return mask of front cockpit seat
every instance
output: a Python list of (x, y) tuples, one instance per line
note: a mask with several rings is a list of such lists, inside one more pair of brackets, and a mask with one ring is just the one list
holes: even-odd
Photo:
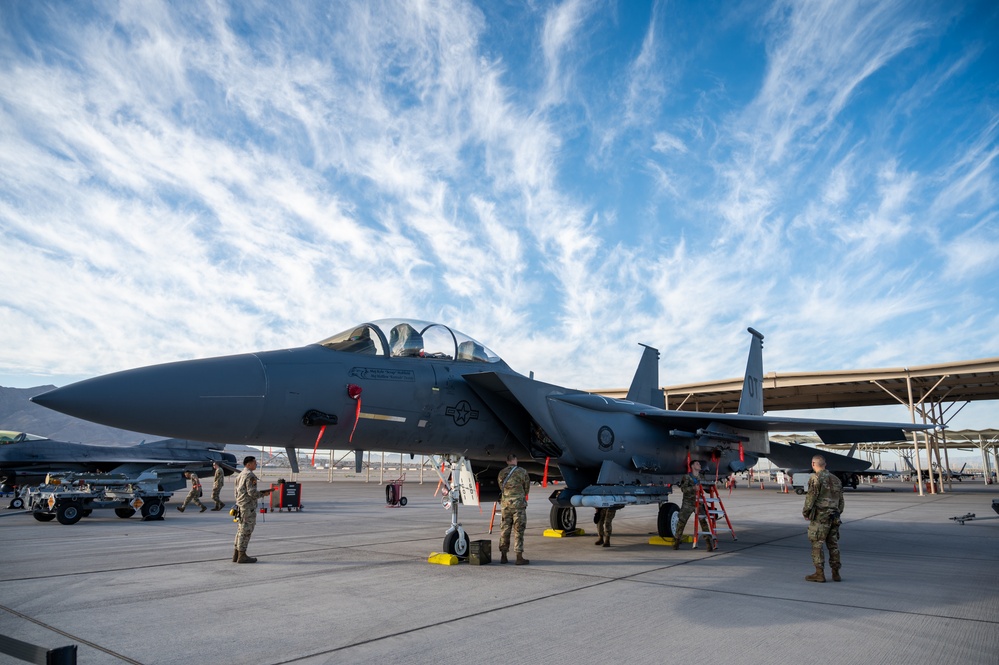
[(334, 347), (336, 350), (360, 354), (371, 355), (375, 355), (377, 352), (376, 346), (370, 335), (370, 330), (366, 327), (360, 327), (353, 331), (347, 340), (339, 343)]
[(407, 323), (400, 323), (392, 328), (390, 332), (390, 351), (392, 357), (419, 357), (424, 348), (424, 344), (422, 336), (413, 327)]

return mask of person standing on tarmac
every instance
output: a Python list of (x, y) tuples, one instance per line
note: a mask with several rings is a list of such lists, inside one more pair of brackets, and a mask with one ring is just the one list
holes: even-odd
[(237, 531), (233, 559), (233, 563), (255, 563), (257, 558), (247, 556), (246, 552), (249, 541), (255, 527), (256, 521), (258, 501), (260, 497), (265, 496), (271, 493), (271, 489), (257, 490), (257, 478), (254, 473), (257, 466), (255, 456), (246, 456), (243, 461), (244, 468), (235, 481), (235, 500), (238, 511), (237, 521), (239, 525)]
[(192, 502), (201, 508), (201, 512), (207, 511), (207, 507), (201, 502), (200, 498), (202, 491), (201, 483), (199, 477), (193, 472), (185, 472), (184, 475), (192, 480), (192, 487), (189, 493), (185, 499), (182, 505), (177, 507), (177, 511), (184, 512), (188, 504)]
[(840, 551), (838, 547), (840, 516), (845, 507), (841, 481), (826, 469), (826, 460), (822, 455), (815, 455), (811, 462), (813, 473), (809, 479), (806, 497), (802, 512), (804, 518), (809, 520), (808, 537), (811, 543), (812, 560), (815, 567), (815, 572), (805, 577), (806, 581), (825, 583), (823, 543), (828, 550), (833, 582), (841, 581), (840, 571), (841, 565)]
[(526, 517), (527, 497), (530, 487), (530, 479), (527, 471), (517, 465), (517, 456), (511, 452), (507, 457), (508, 465), (498, 475), (502, 509), (501, 532), (499, 547), (501, 554), (500, 564), (508, 563), (508, 553), (512, 530), (514, 534), (514, 550), (516, 554), (516, 565), (525, 565), (530, 563), (523, 555), (523, 544), (526, 527)]
[(596, 524), (598, 533), (598, 538), (595, 543), (597, 546), (610, 547), (610, 540), (612, 529), (611, 525), (617, 510), (616, 506), (608, 508), (597, 508), (594, 520)]
[(224, 469), (217, 463), (213, 463), (214, 471), (214, 475), (212, 497), (215, 505), (212, 511), (218, 511), (225, 507), (225, 503), (220, 500), (220, 493), (224, 483)]
[[(684, 475), (678, 484), (683, 496), (682, 504), (679, 513), (679, 519), (674, 537), (673, 550), (679, 549), (685, 526), (691, 515), (695, 512), (696, 504), (697, 489), (700, 484), (701, 462), (693, 459), (690, 463), (690, 472)], [(697, 514), (707, 545), (708, 552), (715, 550), (715, 545), (705, 515)]]

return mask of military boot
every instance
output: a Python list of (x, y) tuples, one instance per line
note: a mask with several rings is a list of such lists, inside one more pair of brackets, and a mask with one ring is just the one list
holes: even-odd
[(503, 550), (501, 550), (501, 554), (500, 563), (503, 564), (507, 564), (508, 562), (508, 556), (507, 551)]
[(806, 576), (805, 579), (806, 581), (822, 583), (826, 582), (824, 574), (824, 570), (822, 566), (817, 565), (815, 568), (815, 573), (811, 575)]
[(185, 511), (185, 507), (183, 506), (177, 506), (176, 508), (179, 512), (183, 512)]
[(238, 562), (239, 554), (239, 550), (234, 548), (234, 552), (233, 555), (232, 560), (233, 564)]
[(610, 535), (609, 533), (604, 536), (603, 543), (602, 547), (610, 547)]
[(526, 565), (530, 563), (530, 561), (524, 558), (522, 553), (518, 552), (516, 555), (515, 565)]
[(598, 532), (598, 538), (595, 542), (595, 546), (600, 546), (604, 544), (604, 536), (602, 532)]
[(842, 579), (840, 575), (839, 568), (835, 568), (833, 569), (832, 570), (832, 579), (834, 582), (838, 582), (842, 581)]
[(247, 563), (256, 563), (258, 558), (248, 556), (245, 551), (238, 551), (238, 557), (236, 563), (242, 564)]
[(672, 550), (678, 550), (682, 541), (682, 534), (677, 534), (673, 537)]
[(202, 504), (200, 512), (204, 513), (207, 509), (207, 506), (203, 505)]

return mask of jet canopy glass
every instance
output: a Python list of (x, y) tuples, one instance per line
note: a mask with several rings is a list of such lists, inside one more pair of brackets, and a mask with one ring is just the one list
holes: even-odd
[(410, 319), (382, 319), (358, 325), (319, 342), (323, 346), (334, 350), (359, 354), (398, 357), (409, 357), (492, 363), (502, 362), (500, 358), (485, 346), (466, 335), (442, 324)]
[(15, 443), (19, 443), (25, 441), (41, 441), (46, 440), (46, 437), (38, 436), (24, 432), (8, 431), (0, 430), (0, 445)]

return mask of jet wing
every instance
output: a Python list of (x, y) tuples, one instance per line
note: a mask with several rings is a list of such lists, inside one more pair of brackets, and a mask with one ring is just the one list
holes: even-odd
[(810, 419), (788, 417), (758, 416), (696, 412), (686, 412), (659, 410), (648, 410), (640, 413), (640, 417), (655, 421), (666, 427), (688, 429), (717, 423), (744, 430), (768, 432), (791, 432), (814, 431), (825, 444), (899, 441), (906, 440), (905, 430), (928, 429), (933, 426), (858, 421)]
[(822, 454), (826, 459), (828, 469), (832, 471), (859, 473), (869, 470), (872, 464), (870, 461), (855, 458), (827, 451), (820, 451), (809, 446), (779, 443), (774, 441), (770, 441), (770, 451), (767, 455), (771, 462), (780, 468), (801, 471), (809, 470), (813, 455)]

